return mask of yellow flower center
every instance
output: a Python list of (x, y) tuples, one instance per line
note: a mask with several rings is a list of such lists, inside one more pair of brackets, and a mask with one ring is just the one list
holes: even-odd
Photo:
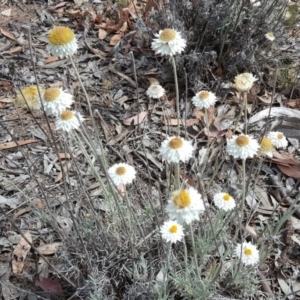
[(33, 85), (35, 86), (30, 86), (25, 88), (21, 90), (26, 100), (34, 100), (38, 98), (39, 96), (37, 86)]
[(277, 138), (281, 140), (282, 138), (283, 140), (284, 136), (282, 133), (278, 133), (277, 136)]
[(237, 146), (242, 147), (249, 145), (250, 141), (249, 137), (245, 136), (246, 135), (242, 135), (238, 137), (237, 136), (236, 142), (235, 140)]
[(173, 41), (176, 37), (176, 32), (174, 30), (170, 29), (165, 29), (165, 31), (164, 29), (160, 35), (160, 39), (164, 42), (169, 42)]
[(50, 102), (55, 100), (59, 97), (61, 92), (60, 89), (56, 88), (50, 88), (46, 89), (46, 90), (44, 94), (44, 97), (45, 101)]
[(249, 248), (245, 248), (244, 250), (244, 254), (248, 256), (251, 256), (252, 254), (252, 250)]
[(178, 227), (175, 225), (174, 225), (170, 227), (169, 231), (172, 233), (176, 233), (178, 231)]
[(174, 204), (179, 208), (182, 209), (189, 206), (191, 203), (191, 199), (189, 194), (187, 190), (183, 189), (173, 195), (173, 200)]
[(73, 112), (69, 110), (64, 110), (66, 111), (63, 111), (61, 115), (61, 119), (65, 121), (68, 121), (74, 117), (74, 113)]
[(260, 145), (261, 152), (262, 151), (272, 151), (273, 149), (273, 145), (271, 139), (269, 138), (264, 137), (261, 142)]
[(120, 176), (124, 175), (126, 172), (126, 168), (123, 166), (121, 166), (116, 169), (116, 174)]
[(229, 194), (225, 194), (223, 197), (224, 202), (225, 201), (229, 201), (231, 197)]
[(273, 32), (268, 32), (267, 34), (269, 38), (274, 38), (274, 36)]
[(63, 26), (57, 26), (59, 27), (54, 27), (50, 32), (49, 36), (49, 40), (50, 44), (58, 46), (61, 45), (65, 45), (69, 43), (75, 39), (75, 37), (74, 33), (70, 28)]
[(183, 142), (181, 138), (177, 137), (173, 138), (171, 141), (170, 139), (169, 146), (170, 148), (174, 150), (181, 148), (183, 146)]
[(203, 91), (199, 93), (199, 98), (202, 100), (206, 100), (208, 97), (209, 99), (210, 93), (207, 91)]

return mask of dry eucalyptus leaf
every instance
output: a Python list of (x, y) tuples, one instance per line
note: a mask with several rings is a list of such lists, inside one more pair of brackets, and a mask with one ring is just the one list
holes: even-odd
[[(12, 267), (14, 275), (15, 274), (21, 274), (23, 269), (25, 260), (27, 255), (30, 250), (31, 247), (23, 237), (22, 237), (13, 252)], [(31, 244), (32, 242), (32, 238), (29, 230), (24, 235)]]
[(61, 243), (59, 242), (54, 242), (56, 243), (48, 244), (44, 245), (37, 248), (38, 252), (44, 255), (50, 255), (56, 253), (56, 252), (58, 248)]
[(123, 120), (123, 123), (126, 125), (131, 125), (133, 122), (133, 125), (136, 125), (141, 123), (145, 121), (148, 114), (148, 111), (144, 111), (140, 113), (135, 116), (128, 118)]

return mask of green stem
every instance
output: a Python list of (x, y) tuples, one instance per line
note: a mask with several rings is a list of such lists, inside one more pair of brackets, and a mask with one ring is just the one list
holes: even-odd
[[(72, 56), (69, 56), (69, 58), (79, 82), (84, 94), (87, 101), (89, 112), (92, 122), (93, 127), (96, 132), (98, 127), (96, 125), (95, 118), (94, 120), (91, 104), (91, 102), (88, 94), (81, 79), (80, 75), (77, 68)], [(101, 140), (97, 138), (100, 135), (96, 134), (95, 133), (95, 137), (98, 139), (98, 143), (100, 147), (101, 153), (100, 157), (102, 160), (104, 166), (106, 166), (106, 160), (104, 154), (105, 153), (103, 147)]]
[(247, 117), (247, 92), (243, 92), (243, 100), (244, 106), (245, 122), (245, 133), (247, 136), (247, 129), (248, 125), (247, 122), (248, 124)]
[(191, 234), (192, 248), (193, 252), (194, 262), (196, 270), (197, 275), (199, 280), (201, 281), (201, 276), (199, 271), (197, 255), (196, 250), (195, 243), (194, 234), (192, 226), (192, 223), (189, 224)]
[(180, 134), (180, 114), (179, 97), (179, 92), (178, 83), (177, 70), (175, 61), (174, 56), (171, 56), (171, 58), (173, 69), (175, 85), (176, 97), (176, 102), (177, 118), (178, 122), (177, 133), (178, 137)]
[(174, 165), (175, 171), (175, 188), (177, 191), (180, 187), (180, 168), (179, 163), (175, 163)]

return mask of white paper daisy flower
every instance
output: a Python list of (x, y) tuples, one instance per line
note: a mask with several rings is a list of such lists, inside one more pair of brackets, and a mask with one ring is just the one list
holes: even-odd
[(253, 158), (252, 157), (257, 154), (259, 147), (259, 145), (257, 141), (249, 136), (242, 134), (238, 136), (234, 136), (228, 141), (226, 150), (228, 154), (233, 156), (235, 158), (245, 159), (249, 157)]
[(186, 162), (187, 161), (193, 156), (193, 152), (194, 148), (191, 143), (191, 141), (187, 141), (184, 139), (180, 137), (167, 137), (167, 139), (163, 141), (159, 150), (161, 157), (162, 155), (162, 160), (171, 163), (177, 163), (180, 161)]
[(217, 99), (215, 94), (214, 93), (203, 90), (203, 91), (198, 92), (192, 99), (193, 104), (201, 109), (205, 108), (206, 109), (210, 108), (209, 107), (214, 105)]
[(156, 83), (154, 83), (150, 85), (146, 92), (147, 95), (152, 98), (158, 99), (162, 97), (165, 93), (165, 89), (160, 85)]
[(71, 56), (77, 52), (78, 45), (77, 42), (74, 32), (69, 28), (64, 26), (58, 26), (53, 28), (50, 32), (48, 37), (49, 41), (48, 49), (53, 55), (58, 56), (61, 58)]
[(218, 208), (223, 210), (226, 211), (232, 210), (236, 205), (234, 198), (229, 194), (227, 193), (222, 193), (222, 192), (214, 195), (213, 199), (214, 203)]
[(55, 88), (49, 88), (47, 89), (46, 89), (42, 98), (44, 109), (47, 115), (52, 115), (52, 114), (56, 116), (59, 115), (65, 110), (71, 106), (73, 102), (72, 95), (63, 91), (61, 90), (63, 89)]
[(166, 210), (171, 220), (175, 220), (180, 223), (185, 223), (189, 224), (194, 220), (199, 220), (199, 214), (205, 210), (204, 204), (201, 195), (192, 186), (187, 189), (182, 189), (174, 191), (171, 195), (171, 199), (169, 199), (167, 205)]
[(288, 142), (286, 138), (283, 133), (279, 132), (270, 132), (268, 135), (268, 139), (269, 137), (272, 141), (273, 145), (277, 148), (286, 148), (288, 144)]
[(172, 56), (182, 52), (186, 46), (186, 40), (181, 37), (181, 33), (176, 31), (168, 28), (163, 30), (159, 31), (159, 33), (154, 35), (158, 38), (153, 40), (152, 44), (151, 45), (152, 49), (156, 52), (154, 53), (157, 54)]
[(244, 73), (237, 75), (235, 78), (234, 84), (237, 91), (242, 92), (249, 92), (253, 85), (256, 80), (257, 82), (257, 78), (250, 73)]
[(56, 130), (62, 130), (68, 132), (69, 132), (74, 129), (78, 129), (80, 127), (80, 123), (84, 120), (82, 116), (79, 112), (69, 111), (71, 110), (65, 110), (58, 116), (55, 122), (55, 123)]
[(273, 32), (269, 32), (265, 34), (265, 36), (268, 40), (273, 41), (275, 40), (275, 36), (274, 36)]
[(245, 242), (241, 244), (239, 244), (237, 245), (235, 251), (237, 258), (241, 257), (241, 260), (243, 264), (248, 265), (253, 265), (258, 263), (259, 261), (259, 252), (257, 249), (255, 245), (254, 245), (250, 242)]
[(123, 184), (124, 185), (132, 183), (136, 176), (136, 173), (135, 168), (125, 163), (117, 163), (119, 164), (115, 164), (108, 169), (108, 173), (115, 185)]
[(272, 158), (273, 156), (273, 151), (274, 147), (272, 141), (269, 137), (263, 137), (260, 143), (259, 153), (260, 152), (262, 154)]
[(178, 241), (181, 241), (184, 235), (183, 229), (182, 225), (181, 225), (175, 221), (171, 221), (173, 220), (169, 221), (166, 221), (162, 226), (160, 230), (160, 232), (162, 236), (162, 238), (168, 242), (175, 243)]
[[(21, 93), (19, 90), (17, 93), (17, 102), (22, 106), (25, 108), (29, 108), (31, 110), (39, 110), (41, 107), (40, 96), (39, 98), (38, 88), (36, 85), (32, 85), (21, 89)], [(44, 89), (41, 87), (39, 87), (42, 96)], [(25, 97), (25, 101), (24, 99)]]

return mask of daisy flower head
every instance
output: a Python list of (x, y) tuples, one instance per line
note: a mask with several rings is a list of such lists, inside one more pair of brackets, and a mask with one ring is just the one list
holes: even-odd
[(275, 36), (274, 36), (273, 32), (269, 32), (265, 34), (265, 36), (268, 40), (273, 41), (275, 40)]
[(168, 137), (163, 141), (159, 150), (161, 157), (162, 155), (162, 160), (171, 163), (177, 163), (180, 161), (186, 162), (187, 161), (193, 156), (193, 152), (194, 148), (191, 143), (191, 141), (187, 141), (184, 139), (180, 137), (176, 137), (172, 136), (174, 137)]
[(238, 258), (241, 257), (241, 260), (243, 264), (248, 265), (253, 265), (259, 262), (259, 252), (256, 247), (255, 245), (254, 245), (250, 242), (243, 242), (242, 244), (238, 244), (235, 249), (235, 253)]
[(111, 179), (115, 185), (123, 184), (124, 185), (132, 183), (136, 176), (136, 173), (135, 168), (125, 163), (117, 163), (119, 164), (115, 164), (108, 169), (108, 173)]
[(57, 118), (55, 122), (56, 131), (57, 130), (62, 130), (68, 132), (69, 132), (74, 129), (78, 129), (80, 127), (80, 123), (84, 120), (82, 116), (79, 112), (76, 112), (68, 110), (64, 110)]
[(71, 106), (73, 102), (72, 95), (63, 91), (61, 90), (63, 89), (55, 88), (47, 88), (44, 93), (43, 97), (42, 98), (44, 109), (44, 110), (48, 116), (52, 114), (56, 116), (59, 115), (65, 110)]
[(234, 198), (229, 194), (227, 193), (222, 193), (222, 192), (214, 195), (213, 199), (214, 203), (218, 208), (222, 210), (227, 211), (231, 210), (236, 206)]
[[(17, 102), (25, 108), (29, 108), (31, 110), (39, 110), (41, 107), (40, 99), (39, 95), (38, 88), (36, 85), (32, 85), (24, 88), (17, 92)], [(39, 87), (41, 94), (43, 94), (43, 88)]]
[(77, 52), (78, 45), (77, 42), (74, 32), (69, 28), (64, 26), (59, 26), (55, 27), (50, 31), (48, 39), (49, 41), (48, 49), (53, 55), (58, 56), (61, 58), (71, 56)]
[(166, 210), (170, 218), (170, 219), (178, 221), (180, 223), (185, 223), (189, 224), (194, 220), (199, 220), (199, 213), (205, 210), (204, 204), (201, 195), (192, 186), (187, 189), (183, 189), (177, 190), (172, 193), (167, 205)]
[(243, 73), (241, 74), (240, 74), (235, 77), (234, 84), (237, 91), (242, 92), (249, 92), (249, 91), (252, 87), (255, 81), (257, 81), (257, 78), (250, 73)]
[(274, 147), (272, 141), (269, 137), (263, 137), (260, 143), (260, 147), (259, 152), (262, 154), (272, 158), (273, 156), (273, 149)]
[(234, 136), (228, 141), (226, 150), (229, 155), (231, 155), (235, 158), (245, 159), (249, 157), (253, 158), (252, 157), (257, 154), (258, 148), (259, 150), (259, 145), (257, 141), (249, 136), (242, 134), (238, 136)]
[(157, 54), (172, 56), (178, 53), (180, 54), (184, 49), (186, 46), (186, 40), (181, 37), (181, 33), (176, 31), (172, 29), (166, 28), (168, 29), (160, 30), (158, 34), (155, 34), (156, 37), (151, 44), (152, 49), (156, 52), (154, 53)]
[(182, 240), (183, 236), (184, 236), (183, 229), (182, 225), (181, 225), (175, 221), (171, 221), (166, 221), (162, 226), (160, 230), (160, 232), (162, 236), (162, 238), (168, 242), (175, 243), (178, 241)]
[(273, 131), (268, 134), (268, 139), (269, 137), (272, 141), (273, 145), (277, 148), (286, 148), (288, 144), (288, 142), (286, 138), (283, 133), (279, 132), (275, 132)]
[(198, 92), (192, 99), (193, 104), (201, 109), (205, 108), (206, 109), (210, 108), (209, 107), (214, 105), (217, 99), (215, 94), (214, 93), (203, 90), (203, 91)]
[(149, 97), (157, 99), (161, 98), (165, 93), (165, 89), (160, 85), (157, 83), (152, 83), (147, 90), (146, 93)]

